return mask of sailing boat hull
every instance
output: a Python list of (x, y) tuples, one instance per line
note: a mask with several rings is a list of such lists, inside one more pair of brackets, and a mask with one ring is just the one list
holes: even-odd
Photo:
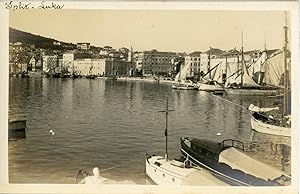
[(214, 92), (215, 91), (224, 91), (224, 90), (221, 86), (217, 85), (212, 85), (208, 84), (200, 83), (198, 89), (200, 91)]
[(227, 184), (221, 181), (214, 176), (208, 171), (202, 168), (196, 167), (184, 167), (184, 163), (178, 160), (166, 161), (164, 157), (160, 156), (147, 156), (146, 161), (146, 174), (148, 178), (150, 178), (152, 183), (159, 185), (187, 185), (210, 186), (226, 186)]
[(253, 117), (252, 115), (251, 120), (251, 125), (252, 129), (258, 132), (269, 134), (282, 136), (291, 137), (291, 128), (287, 127), (283, 127), (269, 124), (263, 122)]
[(236, 88), (238, 89), (229, 88), (231, 89), (225, 89), (226, 93), (229, 95), (245, 95), (262, 96), (270, 96), (277, 95), (281, 92), (278, 90), (272, 90), (256, 89), (242, 89)]

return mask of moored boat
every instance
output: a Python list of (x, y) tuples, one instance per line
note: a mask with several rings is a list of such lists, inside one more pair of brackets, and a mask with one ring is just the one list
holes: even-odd
[(147, 155), (146, 162), (146, 173), (153, 183), (159, 185), (187, 185), (210, 186), (223, 186), (228, 185), (215, 177), (206, 170), (202, 168), (190, 165), (188, 161), (183, 161), (172, 159), (174, 160), (167, 160), (161, 156), (153, 156)]
[(197, 90), (198, 88), (198, 86), (191, 81), (189, 80), (184, 80), (186, 81), (182, 81), (172, 85), (173, 90), (174, 89), (183, 90)]
[(251, 125), (252, 129), (258, 132), (264, 133), (281, 136), (291, 137), (291, 129), (290, 125), (291, 123), (290, 118), (289, 116), (285, 116), (283, 121), (279, 119), (274, 118), (270, 111), (279, 110), (279, 107), (273, 108), (262, 108), (255, 106), (252, 103), (248, 108), (251, 112), (252, 110)]
[(214, 185), (212, 186), (221, 185), (226, 185), (225, 183), (219, 180), (204, 169), (196, 166), (191, 165), (189, 160), (182, 161), (173, 159), (174, 160), (168, 160), (168, 113), (174, 110), (169, 110), (168, 105), (168, 97), (167, 100), (166, 111), (158, 111), (166, 113), (166, 126), (165, 130), (166, 144), (166, 152), (164, 157), (160, 156), (150, 155), (146, 154), (146, 159), (145, 163), (146, 167), (146, 176), (150, 178), (150, 179), (154, 184), (163, 185), (207, 185), (205, 186)]
[(37, 78), (42, 78), (43, 76), (42, 72), (36, 71), (29, 71), (28, 73), (28, 77)]
[(224, 89), (217, 81), (213, 80), (208, 80), (206, 81), (198, 82), (198, 90), (201, 91), (206, 91), (210, 92), (219, 91), (224, 91)]
[(87, 74), (86, 79), (96, 79), (96, 76), (94, 75), (88, 75)]
[(228, 139), (221, 142), (220, 143), (208, 140), (185, 137), (181, 137), (181, 151), (183, 157), (187, 158), (195, 164), (210, 171), (214, 175), (223, 181), (231, 185), (240, 186), (281, 186), (290, 184), (290, 176), (289, 176), (278, 170), (252, 158), (244, 152), (244, 144), (237, 140)]
[[(290, 86), (288, 72), (287, 52), (287, 27), (284, 27), (285, 35), (285, 40), (284, 51), (272, 58), (277, 58), (277, 68), (275, 68), (280, 70), (280, 75), (283, 73), (283, 79), (284, 90), (282, 95), (278, 95), (276, 96), (282, 99), (282, 111), (281, 118), (279, 119), (274, 118), (274, 116), (270, 114), (270, 111), (277, 110), (280, 108), (262, 108), (252, 105), (249, 106), (249, 110), (252, 111), (251, 124), (252, 129), (259, 132), (269, 134), (282, 136), (291, 137), (291, 118), (289, 109), (291, 108), (289, 104), (290, 100)], [(277, 81), (278, 85), (281, 82), (277, 79), (273, 79), (273, 82)]]

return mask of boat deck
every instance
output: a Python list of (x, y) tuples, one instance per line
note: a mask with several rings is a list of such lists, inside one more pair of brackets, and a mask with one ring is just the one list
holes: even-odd
[(278, 170), (251, 157), (242, 152), (235, 148), (231, 147), (221, 152), (219, 156), (219, 161), (220, 163), (224, 163), (230, 166), (231, 168), (240, 170), (244, 172), (245, 173), (254, 175), (259, 178), (261, 178), (265, 180), (271, 179), (272, 180), (279, 177), (284, 174), (284, 173)]

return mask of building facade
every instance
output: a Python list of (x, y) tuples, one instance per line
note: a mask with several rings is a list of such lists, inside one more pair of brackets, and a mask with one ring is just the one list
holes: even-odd
[(61, 73), (66, 74), (73, 74), (74, 57), (74, 53), (64, 53), (63, 56), (63, 63), (61, 69)]
[(85, 50), (86, 51), (90, 50), (90, 43), (77, 43), (77, 49), (80, 50)]
[(138, 71), (142, 71), (142, 75), (147, 76), (157, 75), (170, 76), (175, 73), (176, 69), (173, 63), (172, 64), (172, 59), (176, 57), (177, 55), (176, 53), (170, 52), (161, 52), (154, 50), (150, 51), (145, 51), (137, 54), (136, 57), (136, 68)]
[(43, 72), (50, 74), (54, 74), (59, 72), (56, 72), (57, 68), (58, 66), (59, 68), (59, 64), (58, 57), (57, 55), (43, 55), (42, 58), (43, 68)]
[(202, 70), (202, 74), (205, 66), (201, 64), (201, 52), (197, 51), (198, 52), (194, 52), (186, 56), (185, 55), (184, 66), (189, 66), (188, 70), (187, 68), (187, 72), (186, 76), (189, 77), (200, 76)]
[(105, 64), (105, 76), (111, 77), (118, 76), (130, 76), (131, 74), (131, 70), (132, 66), (131, 62), (126, 61), (118, 59), (111, 58), (107, 58)]
[(86, 58), (84, 59), (78, 59), (74, 60), (74, 74), (85, 76), (89, 75), (104, 76), (105, 74), (105, 69), (106, 59), (96, 59)]

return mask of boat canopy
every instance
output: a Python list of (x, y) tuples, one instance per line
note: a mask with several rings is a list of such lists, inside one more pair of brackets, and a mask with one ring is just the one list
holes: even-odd
[(219, 161), (220, 163), (224, 163), (230, 166), (231, 168), (240, 170), (244, 172), (245, 173), (253, 175), (259, 178), (261, 178), (265, 180), (273, 180), (278, 178), (285, 174), (279, 170), (278, 170), (259, 161), (241, 152), (235, 148), (231, 147), (231, 148), (225, 150), (220, 153), (219, 157)]
[(279, 110), (279, 107), (269, 108), (261, 108), (252, 104), (251, 104), (248, 109), (253, 112), (269, 112), (273, 110)]

